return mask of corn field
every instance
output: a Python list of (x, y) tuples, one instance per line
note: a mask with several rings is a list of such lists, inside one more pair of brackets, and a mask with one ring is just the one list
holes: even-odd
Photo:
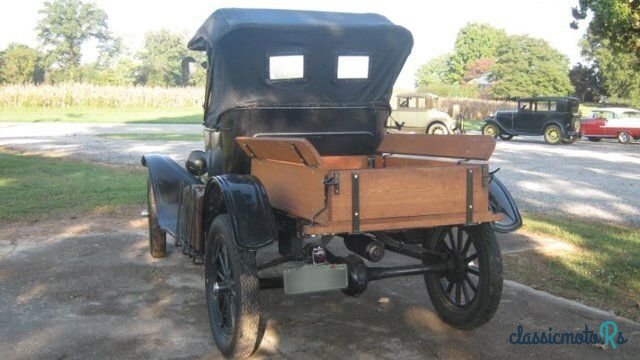
[(0, 108), (43, 107), (70, 107), (79, 106), (108, 108), (131, 107), (190, 107), (199, 106), (203, 103), (204, 89), (192, 87), (176, 87), (172, 88), (150, 87), (120, 86), (100, 86), (85, 84), (63, 84), (59, 85), (9, 85), (0, 87)]

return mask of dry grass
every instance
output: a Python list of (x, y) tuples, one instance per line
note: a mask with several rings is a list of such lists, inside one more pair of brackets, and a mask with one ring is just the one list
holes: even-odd
[(122, 86), (100, 86), (85, 84), (61, 84), (59, 85), (10, 85), (0, 87), (0, 108), (43, 108), (93, 107), (108, 108), (133, 107), (166, 108), (178, 107), (182, 108), (199, 106), (203, 103), (204, 89), (195, 87), (173, 88)]

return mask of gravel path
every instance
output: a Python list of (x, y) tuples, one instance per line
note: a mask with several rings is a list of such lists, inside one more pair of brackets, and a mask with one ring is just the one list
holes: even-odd
[[(593, 219), (610, 223), (640, 227), (640, 144), (624, 145), (609, 141), (598, 143), (583, 141), (567, 146), (551, 146), (544, 143), (541, 137), (521, 137), (509, 142), (499, 141), (491, 163), (493, 169), (500, 167), (498, 175), (508, 186), (522, 210), (530, 212), (561, 214), (574, 218)], [(34, 123), (0, 123), (0, 146), (25, 151), (50, 152), (55, 155), (72, 156), (105, 163), (138, 165), (142, 155), (148, 153), (168, 154), (181, 163), (192, 149), (203, 149), (203, 142), (179, 141), (150, 141), (114, 140), (94, 135), (109, 133), (171, 133), (198, 134), (203, 131), (200, 125), (173, 125)]]

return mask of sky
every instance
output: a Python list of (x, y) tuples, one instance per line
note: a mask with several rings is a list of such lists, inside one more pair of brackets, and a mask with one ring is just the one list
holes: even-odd
[[(584, 26), (579, 30), (572, 30), (568, 25), (572, 21), (571, 9), (579, 0), (447, 0), (441, 1), (421, 0), (417, 1), (403, 0), (324, 0), (320, 1), (288, 0), (237, 1), (217, 0), (144, 1), (140, 0), (93, 0), (97, 5), (106, 11), (109, 17), (109, 27), (114, 34), (123, 38), (125, 44), (132, 50), (140, 46), (145, 32), (165, 28), (191, 36), (214, 9), (226, 7), (245, 7), (379, 13), (410, 30), (414, 38), (414, 48), (395, 86), (405, 88), (413, 87), (415, 71), (419, 66), (435, 56), (452, 51), (457, 33), (465, 25), (470, 22), (486, 23), (505, 30), (509, 34), (525, 34), (546, 40), (555, 48), (569, 57), (572, 64), (581, 60), (578, 42), (583, 35)], [(38, 44), (34, 27), (41, 16), (37, 11), (43, 7), (43, 0), (0, 0), (0, 50), (12, 42), (24, 43), (34, 47)], [(90, 48), (85, 50), (86, 62), (96, 53)]]

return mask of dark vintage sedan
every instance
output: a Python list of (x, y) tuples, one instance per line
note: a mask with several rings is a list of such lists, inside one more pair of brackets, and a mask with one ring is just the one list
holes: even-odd
[(569, 144), (574, 142), (580, 137), (579, 99), (570, 97), (533, 97), (518, 100), (518, 110), (502, 110), (495, 113), (489, 118), (485, 120), (482, 129), (482, 134), (505, 140), (511, 140), (514, 136), (523, 135), (543, 135), (545, 140), (549, 144), (556, 145), (562, 143)]

